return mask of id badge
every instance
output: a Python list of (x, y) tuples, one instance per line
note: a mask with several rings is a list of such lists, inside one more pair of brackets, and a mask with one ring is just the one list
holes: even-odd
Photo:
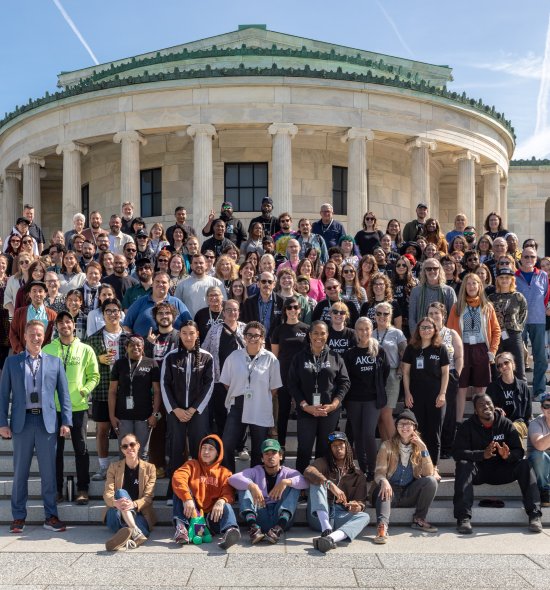
[(253, 394), (253, 391), (251, 389), (247, 389), (244, 391), (244, 395), (246, 399), (251, 399)]
[(314, 393), (312, 396), (312, 405), (316, 406), (321, 404), (321, 395), (318, 393)]
[(425, 369), (424, 368), (424, 357), (417, 357), (416, 360), (416, 369), (421, 370)]
[(133, 396), (127, 396), (126, 399), (126, 409), (129, 410), (133, 410), (134, 408), (134, 400)]
[(31, 403), (35, 404), (39, 402), (39, 396), (38, 392), (31, 392), (30, 395), (30, 399)]
[(476, 343), (475, 337), (471, 336), (468, 339), (468, 344), (471, 345), (475, 345)]
[(509, 336), (506, 330), (502, 330), (501, 333), (501, 338), (502, 340), (506, 340), (510, 337)]

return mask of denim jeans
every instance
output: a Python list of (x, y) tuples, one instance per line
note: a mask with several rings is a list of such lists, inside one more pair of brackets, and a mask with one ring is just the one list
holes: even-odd
[(545, 324), (526, 324), (525, 329), (531, 342), (534, 364), (533, 387), (533, 398), (539, 395), (546, 392), (546, 376), (547, 364), (545, 345)]
[[(110, 507), (107, 512), (105, 522), (109, 529), (115, 533), (120, 529), (128, 526), (122, 517), (121, 511), (116, 508)], [(132, 510), (137, 527), (142, 531), (144, 535), (148, 537), (150, 534), (148, 523), (143, 515)], [(117, 500), (123, 498), (131, 499), (127, 491), (123, 489), (116, 489), (114, 497)]]
[(539, 490), (550, 492), (550, 455), (548, 451), (534, 450), (529, 453), (528, 459), (535, 473)]
[(267, 503), (264, 508), (257, 508), (254, 504), (251, 493), (247, 490), (238, 492), (239, 500), (239, 508), (241, 516), (246, 520), (246, 513), (252, 513), (256, 516), (256, 520), (263, 532), (267, 532), (271, 528), (276, 525), (280, 517), (282, 511), (286, 511), (291, 515), (285, 529), (288, 530), (292, 525), (296, 508), (300, 493), (298, 489), (287, 487), (279, 501)]
[[(232, 505), (225, 502), (222, 515), (219, 521), (215, 522), (211, 520), (210, 513), (205, 514), (210, 532), (216, 534), (224, 533), (227, 529), (238, 526), (235, 514)], [(183, 508), (183, 501), (178, 496), (174, 494), (173, 501), (173, 519), (175, 525), (177, 520), (181, 521), (188, 530), (189, 527), (189, 519), (184, 515)]]
[(334, 530), (342, 530), (351, 541), (356, 537), (365, 529), (371, 519), (366, 512), (352, 513), (344, 509), (341, 504), (333, 504), (329, 506), (326, 487), (311, 484), (309, 488), (309, 493), (307, 511), (307, 518), (309, 526), (314, 530), (321, 531), (321, 526), (317, 514), (317, 510), (323, 510), (329, 514), (330, 522)]

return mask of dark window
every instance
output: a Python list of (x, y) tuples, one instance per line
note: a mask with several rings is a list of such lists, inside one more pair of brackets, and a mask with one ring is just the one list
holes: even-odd
[(333, 204), (334, 214), (341, 215), (347, 215), (347, 184), (348, 170), (346, 167), (334, 166), (332, 168), (333, 192)]
[(85, 218), (85, 227), (88, 227), (89, 215), (90, 211), (89, 210), (89, 184), (84, 184), (81, 188), (81, 211)]
[(249, 212), (256, 211), (261, 211), (261, 200), (268, 195), (268, 163), (225, 163), (225, 170), (224, 195), (226, 200), (231, 201), (235, 211)]
[(145, 218), (149, 217), (160, 216), (162, 213), (162, 168), (154, 168), (156, 169), (142, 170), (140, 174), (140, 184), (141, 206), (140, 210), (141, 216)]

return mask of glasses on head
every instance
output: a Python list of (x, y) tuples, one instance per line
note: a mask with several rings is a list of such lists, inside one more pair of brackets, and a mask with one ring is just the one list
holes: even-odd
[(497, 368), (501, 368), (507, 366), (511, 364), (511, 361), (509, 360), (503, 360), (503, 361), (497, 364)]
[(434, 327), (430, 325), (423, 325), (419, 327), (420, 332), (421, 331), (429, 331), (434, 330)]
[(353, 269), (344, 269), (343, 272), (343, 274), (355, 274), (355, 270)]
[(426, 272), (435, 272), (439, 271), (439, 267), (426, 267)]
[(269, 285), (273, 284), (274, 281), (270, 279), (261, 279), (260, 282), (262, 284), (269, 284)]
[(334, 315), (344, 315), (347, 313), (343, 310), (336, 310), (334, 309), (330, 312)]
[(116, 315), (120, 314), (120, 310), (115, 308), (116, 309), (105, 309), (104, 312), (107, 315)]
[(257, 333), (247, 333), (244, 335), (247, 340), (256, 341), (260, 339), (261, 338), (261, 334)]
[(376, 315), (376, 316), (380, 317), (381, 316), (386, 317), (390, 315), (390, 312), (378, 312), (377, 310)]
[(287, 307), (287, 310), (299, 310), (300, 308), (300, 306), (296, 304), (292, 304)]
[(121, 444), (121, 448), (122, 450), (126, 450), (129, 448), (134, 449), (137, 445), (138, 443), (134, 441), (133, 442), (125, 443)]

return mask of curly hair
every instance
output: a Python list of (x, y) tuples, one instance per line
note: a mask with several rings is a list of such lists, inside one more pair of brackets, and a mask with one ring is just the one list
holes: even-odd
[(375, 302), (374, 287), (374, 283), (377, 281), (383, 281), (385, 285), (384, 292), (384, 301), (393, 301), (393, 292), (392, 285), (388, 276), (380, 272), (372, 274), (367, 289), (367, 299), (370, 303), (370, 301)]

